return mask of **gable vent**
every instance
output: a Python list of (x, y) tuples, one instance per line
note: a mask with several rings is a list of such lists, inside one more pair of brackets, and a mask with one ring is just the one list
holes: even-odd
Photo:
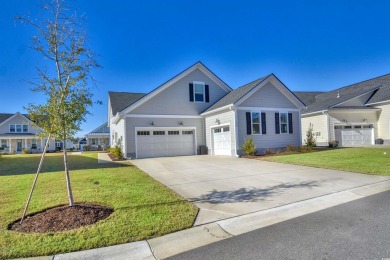
[(339, 90), (337, 93), (337, 98), (341, 97), (340, 96)]

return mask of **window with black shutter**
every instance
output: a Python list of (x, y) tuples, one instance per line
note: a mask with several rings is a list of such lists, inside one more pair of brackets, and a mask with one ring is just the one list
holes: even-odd
[(280, 130), (279, 117), (279, 113), (275, 113), (275, 132), (276, 134), (280, 134)]
[(263, 111), (261, 114), (261, 120), (262, 130), (262, 134), (266, 134), (266, 115)]

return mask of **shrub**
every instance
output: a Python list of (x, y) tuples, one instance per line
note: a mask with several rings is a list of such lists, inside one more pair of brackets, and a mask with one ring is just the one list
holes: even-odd
[(251, 156), (255, 155), (256, 150), (256, 146), (255, 146), (252, 138), (247, 138), (249, 139), (245, 139), (245, 141), (243, 145), (241, 147), (244, 151), (245, 155), (253, 155)]
[(118, 141), (114, 148), (110, 148), (113, 150), (113, 154), (117, 157), (116, 158), (120, 159), (124, 157), (123, 156), (122, 145), (120, 141)]
[(316, 146), (316, 139), (314, 135), (313, 128), (313, 124), (310, 123), (309, 127), (306, 133), (306, 139), (304, 140), (306, 144), (307, 147), (312, 148)]
[(29, 154), (29, 153), (26, 149), (22, 149), (22, 154)]
[(298, 147), (293, 145), (287, 145), (286, 147), (286, 151), (292, 152), (296, 152), (299, 151)]

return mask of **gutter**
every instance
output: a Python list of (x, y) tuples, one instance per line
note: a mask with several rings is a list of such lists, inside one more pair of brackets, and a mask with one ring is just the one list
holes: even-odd
[(239, 155), (237, 153), (238, 136), (238, 131), (237, 120), (238, 122), (237, 117), (237, 110), (234, 109), (232, 105), (229, 109), (234, 112), (235, 116), (234, 114), (234, 122), (235, 138), (235, 144), (234, 155), (235, 157), (239, 157)]

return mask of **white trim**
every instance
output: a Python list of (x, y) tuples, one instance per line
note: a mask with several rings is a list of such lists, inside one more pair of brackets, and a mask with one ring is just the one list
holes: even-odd
[(300, 111), (300, 109), (284, 108), (280, 108), (274, 107), (276, 108), (262, 107), (237, 107), (237, 110), (251, 110), (255, 109), (263, 111), (285, 111), (296, 112)]
[[(255, 110), (250, 112), (251, 114), (251, 135), (262, 135), (262, 112), (260, 111)], [(253, 130), (253, 113), (255, 113), (259, 114), (259, 133), (255, 134)]]
[(387, 101), (383, 101), (372, 103), (366, 103), (365, 106), (378, 105), (376, 104), (389, 103), (390, 101), (390, 100), (385, 100)]
[(238, 152), (237, 154), (238, 149), (237, 148), (239, 144), (238, 143), (238, 127), (237, 123), (238, 119), (237, 120), (238, 115), (237, 110), (231, 110), (234, 111), (235, 115), (234, 116), (234, 121), (235, 137), (235, 145), (234, 149), (235, 153), (234, 155), (237, 157), (239, 157)]
[(301, 117), (301, 113), (299, 110), (298, 114), (299, 112), (298, 117), (299, 115), (299, 126), (300, 140), (300, 146), (304, 145), (303, 144), (302, 135), (302, 124)]
[(130, 118), (203, 118), (202, 116), (198, 115), (156, 115), (138, 114), (127, 114), (123, 117)]
[(211, 147), (212, 155), (215, 155), (214, 142), (213, 133), (213, 128), (219, 128), (219, 127), (223, 128), (225, 126), (229, 126), (230, 136), (229, 134), (230, 140), (230, 155), (231, 157), (231, 152), (232, 148), (231, 145), (232, 141), (231, 132), (231, 128), (230, 123), (226, 123), (222, 124), (212, 125), (208, 128), (210, 128), (210, 135)]
[(180, 129), (180, 131), (189, 129), (190, 130), (194, 130), (194, 154), (197, 155), (197, 137), (196, 126), (188, 126), (170, 127), (158, 127), (152, 126), (154, 127), (134, 127), (135, 143), (135, 158), (138, 159), (138, 146), (137, 131), (144, 129), (148, 129), (150, 132), (153, 129), (159, 130), (159, 129), (163, 130), (176, 129)]
[(308, 113), (302, 114), (303, 117), (308, 116), (314, 114), (321, 114), (322, 113), (323, 114), (329, 110), (321, 110), (317, 111)]
[[(278, 112), (279, 114), (279, 134), (290, 134), (289, 123), (289, 114), (288, 116), (289, 112), (285, 110), (284, 111), (280, 111)], [(287, 127), (287, 131), (286, 133), (282, 133), (282, 129), (281, 114), (286, 114), (287, 116), (287, 123), (286, 121)]]
[[(345, 103), (352, 100), (360, 97), (374, 91), (378, 90), (381, 87), (377, 87), (377, 88), (372, 89), (363, 93), (358, 95), (346, 100), (339, 103), (333, 105), (328, 108), (335, 108), (335, 107)], [(368, 98), (367, 102), (369, 100)]]
[(218, 112), (222, 110), (229, 109), (230, 107), (230, 109), (234, 107), (234, 105), (232, 104), (231, 104), (224, 106), (207, 112), (205, 112), (200, 114), (201, 116), (205, 116), (210, 114)]
[(205, 74), (219, 86), (227, 92), (231, 92), (233, 90), (228, 86), (221, 80), (204, 66), (202, 63), (198, 62), (192, 66), (179, 74), (176, 76), (155, 89), (148, 94), (141, 98), (137, 101), (120, 112), (124, 114), (128, 113), (141, 105), (166, 89), (185, 77), (197, 69), (201, 70), (204, 74)]

